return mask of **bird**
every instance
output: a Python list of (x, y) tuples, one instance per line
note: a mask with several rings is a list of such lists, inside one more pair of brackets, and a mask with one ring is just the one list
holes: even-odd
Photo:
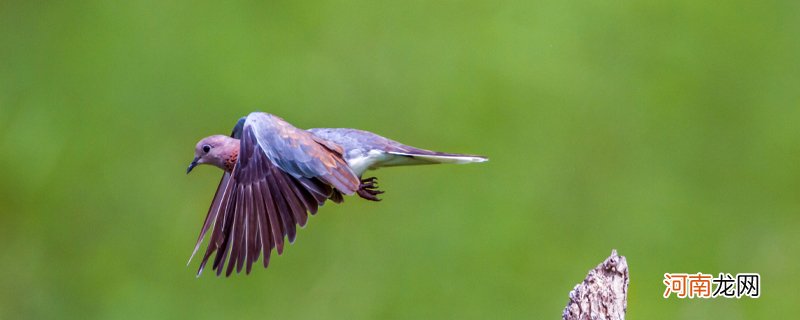
[(214, 135), (201, 139), (195, 146), (194, 157), (186, 171), (188, 175), (197, 165), (212, 165), (224, 171), (188, 263), (192, 261), (205, 237), (210, 232), (209, 241), (196, 275), (200, 276), (213, 254), (212, 268), (219, 277), (225, 269), (226, 278), (235, 270), (238, 275), (244, 269), (248, 275), (261, 255), (264, 268), (268, 267), (272, 250), (276, 249), (278, 255), (283, 254), (285, 239), (291, 244), (295, 240), (297, 227), (305, 227), (310, 212), (313, 216), (328, 199), (337, 204), (343, 202), (345, 195), (356, 195), (369, 201), (381, 201), (377, 196), (384, 192), (378, 188), (377, 177), (361, 178), (365, 172), (383, 167), (447, 163), (459, 164), (489, 161), (485, 156), (437, 152), (409, 146), (368, 131), (346, 128), (317, 128), (305, 130), (297, 128), (278, 116), (262, 112), (253, 112), (238, 120), (230, 135)]

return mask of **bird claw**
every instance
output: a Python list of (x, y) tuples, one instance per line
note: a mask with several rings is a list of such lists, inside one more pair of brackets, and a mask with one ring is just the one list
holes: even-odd
[(377, 195), (384, 193), (384, 191), (378, 189), (377, 181), (377, 177), (369, 177), (371, 178), (362, 179), (360, 187), (357, 193), (359, 196), (367, 200), (374, 201), (381, 201), (381, 199), (377, 198)]

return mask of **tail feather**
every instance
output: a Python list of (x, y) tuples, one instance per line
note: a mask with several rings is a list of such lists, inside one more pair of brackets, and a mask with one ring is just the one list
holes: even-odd
[(387, 152), (390, 154), (399, 156), (401, 157), (395, 157), (381, 164), (381, 166), (419, 165), (426, 164), (437, 164), (441, 163), (446, 164), (460, 164), (482, 162), (488, 161), (489, 159), (485, 157), (476, 155), (458, 154), (446, 153), (423, 150), (416, 150), (413, 152)]

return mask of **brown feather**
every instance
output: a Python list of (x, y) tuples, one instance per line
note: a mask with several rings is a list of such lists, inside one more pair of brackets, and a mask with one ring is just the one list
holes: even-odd
[(190, 263), (197, 252), (208, 230), (215, 220), (217, 216), (220, 211), (220, 206), (226, 188), (227, 188), (230, 181), (230, 173), (224, 173), (221, 179), (217, 189), (213, 200), (211, 204), (200, 233), (197, 240), (196, 245), (190, 257), (189, 261)]
[(266, 180), (261, 180), (260, 185), (261, 185), (262, 193), (265, 199), (265, 206), (267, 210), (267, 215), (270, 227), (270, 232), (272, 236), (273, 243), (279, 255), (283, 250), (283, 234), (279, 225), (280, 221), (278, 217), (277, 209), (275, 205), (276, 200), (274, 200), (272, 195), (273, 193)]
[(209, 258), (220, 246), (222, 242), (224, 222), (227, 216), (228, 208), (231, 199), (233, 186), (235, 184), (233, 179), (229, 179), (222, 194), (222, 197), (220, 202), (220, 206), (217, 210), (216, 216), (214, 220), (214, 228), (210, 237), (207, 249), (197, 273), (198, 277), (201, 274)]
[[(268, 177), (268, 180), (271, 187), (272, 196), (275, 201), (277, 217), (282, 230), (280, 234), (282, 238), (289, 234), (290, 239), (293, 238), (294, 228), (294, 223), (291, 216), (292, 216), (291, 209), (288, 205), (282, 192), (283, 188), (280, 183), (276, 175), (275, 169), (273, 167), (272, 172)], [(282, 246), (277, 253), (282, 254)]]
[(302, 205), (293, 190), (291, 181), (287, 181), (291, 178), (282, 175), (274, 175), (277, 179), (283, 198), (286, 202), (290, 210), (291, 215), (287, 215), (287, 220), (289, 223), (289, 230), (288, 234), (290, 243), (294, 242), (296, 235), (296, 229), (295, 225), (298, 224), (304, 225), (299, 221), (305, 220), (306, 210)]
[(254, 185), (255, 206), (256, 210), (254, 211), (258, 224), (258, 230), (260, 241), (260, 247), (263, 252), (264, 257), (263, 258), (264, 267), (266, 268), (269, 262), (270, 254), (272, 247), (270, 240), (270, 233), (263, 201), (259, 182)]

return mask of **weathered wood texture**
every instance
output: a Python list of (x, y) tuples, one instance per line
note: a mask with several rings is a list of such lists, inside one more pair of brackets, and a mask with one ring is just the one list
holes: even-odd
[(617, 255), (616, 249), (611, 254), (605, 261), (589, 272), (584, 281), (576, 286), (569, 294), (569, 302), (561, 315), (564, 320), (621, 320), (625, 318), (627, 303), (627, 291), (629, 282), (628, 267), (625, 257)]

